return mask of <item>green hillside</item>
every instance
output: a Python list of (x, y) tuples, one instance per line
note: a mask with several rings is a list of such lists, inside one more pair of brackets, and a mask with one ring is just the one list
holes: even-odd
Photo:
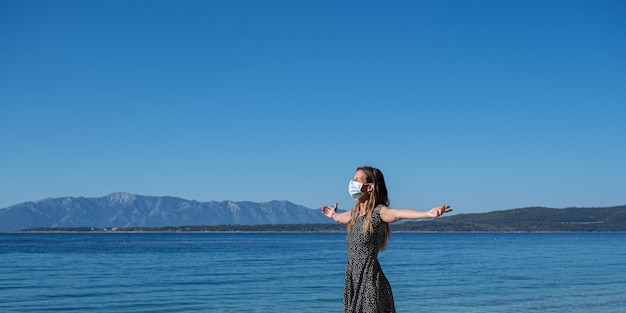
[(461, 214), (423, 222), (410, 222), (394, 225), (394, 230), (413, 231), (525, 231), (529, 232), (536, 231), (603, 231), (607, 232), (618, 231), (626, 231), (626, 206), (603, 208), (578, 208), (556, 209), (537, 207), (517, 209), (476, 214)]

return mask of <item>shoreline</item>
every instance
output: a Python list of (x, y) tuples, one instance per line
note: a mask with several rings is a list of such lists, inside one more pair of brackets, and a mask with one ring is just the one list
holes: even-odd
[[(160, 233), (167, 234), (194, 233), (292, 233), (296, 234), (301, 233), (346, 233), (346, 231), (292, 231), (270, 230), (234, 230), (214, 231), (216, 230), (182, 231), (152, 230), (99, 230), (89, 231), (55, 230), (22, 230), (18, 231), (10, 231), (0, 232), (0, 234), (44, 234), (48, 233), (59, 234), (143, 234), (141, 233), (150, 234)], [(413, 233), (436, 234), (443, 234), (447, 233), (456, 234), (475, 234), (508, 233), (514, 234), (519, 233), (602, 233), (626, 233), (626, 231), (565, 231), (561, 230), (547, 231), (422, 231), (398, 230), (391, 233)]]

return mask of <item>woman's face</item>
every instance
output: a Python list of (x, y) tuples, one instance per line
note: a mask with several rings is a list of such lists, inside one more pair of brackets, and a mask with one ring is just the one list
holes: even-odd
[(354, 181), (362, 183), (363, 185), (361, 188), (361, 192), (368, 192), (371, 185), (373, 188), (372, 184), (367, 184), (367, 180), (365, 172), (361, 170), (358, 170), (355, 174), (353, 179)]

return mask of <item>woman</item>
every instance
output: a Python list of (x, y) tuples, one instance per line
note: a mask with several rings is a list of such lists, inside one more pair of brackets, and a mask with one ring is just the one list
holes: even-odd
[(426, 212), (409, 209), (393, 209), (388, 207), (389, 203), (387, 190), (382, 172), (378, 169), (367, 166), (358, 168), (353, 179), (349, 184), (349, 192), (357, 202), (351, 211), (337, 213), (337, 203), (333, 206), (322, 206), (322, 213), (337, 222), (347, 225), (347, 232), (348, 260), (344, 288), (344, 312), (348, 313), (377, 312), (395, 312), (395, 307), (391, 287), (382, 270), (377, 258), (378, 250), (385, 250), (390, 231), (389, 223), (406, 219), (415, 219), (436, 218), (445, 213), (452, 211), (448, 205), (434, 208)]

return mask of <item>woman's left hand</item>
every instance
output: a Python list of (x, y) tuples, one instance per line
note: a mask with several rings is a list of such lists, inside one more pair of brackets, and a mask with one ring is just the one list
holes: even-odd
[(446, 213), (453, 211), (450, 207), (449, 205), (441, 205), (443, 206), (432, 208), (429, 212), (429, 214), (432, 216), (430, 217), (436, 218)]

